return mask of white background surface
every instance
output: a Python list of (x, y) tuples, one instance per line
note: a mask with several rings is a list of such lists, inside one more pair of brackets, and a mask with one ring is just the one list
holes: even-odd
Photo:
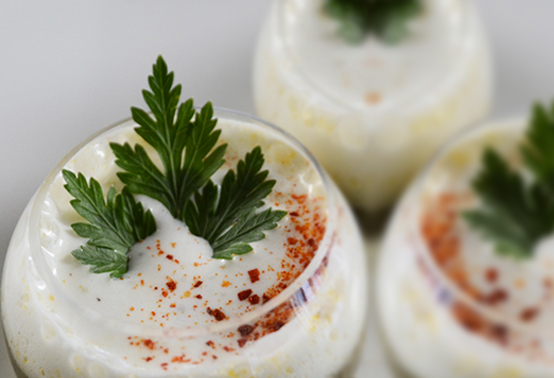
[[(146, 78), (157, 55), (162, 54), (176, 75), (176, 81), (183, 83), (183, 97), (194, 97), (199, 105), (210, 99), (215, 105), (254, 113), (251, 89), (251, 66), (256, 37), (270, 4), (270, 0), (211, 0), (203, 1), (181, 0), (26, 0), (0, 0), (0, 256), (2, 260), (16, 222), (26, 203), (51, 168), (78, 142), (103, 127), (130, 116), (129, 106), (134, 105), (144, 106), (139, 91), (146, 86)], [(495, 103), (491, 117), (525, 115), (532, 100), (554, 100), (554, 0), (477, 0), (489, 33), (496, 69)], [(370, 348), (365, 351), (361, 376), (390, 377), (384, 369), (368, 367), (380, 360), (379, 353)], [(0, 343), (0, 378), (12, 378), (4, 346)]]

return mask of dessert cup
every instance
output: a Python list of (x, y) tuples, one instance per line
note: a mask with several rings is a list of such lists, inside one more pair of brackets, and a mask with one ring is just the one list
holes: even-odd
[(515, 258), (498, 253), (494, 244), (468, 225), (461, 213), (480, 205), (471, 184), (482, 166), (482, 158), (485, 148), (493, 148), (516, 168), (521, 165), (520, 146), (524, 140), (525, 120), (509, 120), (480, 126), (455, 138), (431, 163), (406, 192), (392, 219), (385, 236), (377, 269), (377, 296), (380, 320), (386, 340), (394, 359), (405, 371), (417, 378), (554, 377), (554, 338), (550, 324), (554, 309), (551, 292), (552, 280), (552, 243), (540, 247), (530, 259)]
[(98, 179), (104, 189), (113, 184), (120, 187), (116, 174), (118, 170), (108, 143), (141, 141), (133, 131), (134, 121), (128, 120), (112, 126), (89, 138), (74, 149), (53, 169), (26, 207), (15, 230), (7, 253), (2, 283), (2, 317), (7, 343), (19, 377), (134, 377), (310, 377), (339, 376), (350, 367), (365, 323), (368, 297), (366, 264), (361, 236), (350, 209), (338, 190), (306, 149), (290, 136), (274, 126), (242, 114), (222, 109), (216, 110), (222, 141), (229, 143), (226, 159), (234, 164), (244, 152), (260, 144), (266, 159), (265, 167), (278, 182), (268, 200), (288, 213), (276, 229), (266, 232), (266, 238), (252, 244), (254, 252), (238, 256), (229, 261), (212, 259), (199, 238), (193, 240), (198, 246), (179, 249), (186, 226), (164, 216), (158, 202), (143, 196), (137, 196), (156, 216), (158, 231), (133, 247), (128, 271), (122, 279), (110, 279), (108, 274), (93, 274), (70, 255), (72, 248), (85, 242), (70, 229), (70, 224), (79, 218), (68, 203), (70, 198), (63, 188), (62, 169), (78, 171)]
[(323, 0), (280, 0), (275, 1), (259, 38), (253, 74), (255, 105), (259, 116), (279, 125), (299, 139), (316, 157), (341, 188), (353, 206), (374, 213), (388, 208), (436, 149), (459, 130), (473, 123), (488, 111), (491, 99), (491, 70), (488, 46), (473, 1), (465, 0), (431, 0), (423, 2), (424, 12), (412, 22), (410, 35), (398, 44), (390, 45), (371, 36), (356, 46), (345, 42), (336, 33), (337, 23), (322, 12)]

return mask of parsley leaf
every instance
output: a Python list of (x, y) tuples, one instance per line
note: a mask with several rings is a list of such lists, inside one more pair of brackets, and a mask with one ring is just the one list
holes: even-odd
[(214, 258), (231, 259), (234, 254), (238, 255), (252, 251), (252, 247), (246, 243), (258, 241), (264, 238), (263, 231), (272, 229), (278, 226), (276, 222), (283, 218), (287, 213), (283, 211), (276, 211), (269, 208), (262, 212), (255, 211), (264, 204), (262, 200), (271, 192), (276, 180), (267, 180), (268, 170), (260, 171), (265, 161), (260, 147), (255, 147), (251, 152), (246, 154), (245, 159), (238, 162), (236, 175), (233, 170), (229, 170), (224, 178), (220, 189), (210, 180), (203, 189), (195, 194), (194, 201), (188, 201), (185, 213), (185, 220), (191, 232), (207, 240), (213, 248)]
[(139, 126), (134, 130), (157, 151), (163, 165), (163, 172), (154, 164), (142, 146), (136, 145), (134, 149), (127, 143), (120, 145), (114, 142), (110, 145), (117, 159), (115, 163), (125, 171), (118, 173), (118, 177), (126, 184), (132, 193), (146, 195), (159, 201), (168, 209), (175, 218), (183, 220), (185, 205), (192, 194), (203, 186), (224, 163), (223, 158), (227, 145), (220, 145), (212, 151), (222, 131), (214, 129), (217, 122), (213, 117), (213, 109), (211, 103), (207, 103), (199, 113), (195, 112), (192, 98), (178, 106), (182, 85), (173, 86), (174, 73), (168, 71), (166, 63), (160, 55), (153, 67), (153, 75), (149, 77), (149, 85), (152, 91), (143, 90), (143, 96), (155, 119), (142, 109), (132, 107), (132, 116)]
[(261, 150), (258, 146), (247, 154), (244, 161), (239, 161), (236, 174), (230, 169), (226, 174), (220, 189), (211, 180), (212, 175), (224, 164), (225, 144), (215, 147), (222, 131), (214, 129), (218, 121), (213, 118), (213, 109), (211, 103), (207, 103), (199, 112), (195, 110), (191, 99), (178, 106), (181, 90), (180, 84), (173, 87), (173, 72), (169, 72), (161, 55), (153, 67), (153, 75), (148, 77), (151, 91), (143, 90), (143, 96), (154, 117), (139, 108), (132, 108), (133, 119), (140, 125), (135, 130), (158, 154), (163, 166), (163, 173), (152, 161), (143, 147), (137, 144), (134, 149), (127, 143), (123, 145), (114, 143), (110, 145), (116, 157), (116, 164), (124, 170), (117, 175), (132, 193), (146, 195), (159, 201), (170, 211), (173, 217), (186, 223), (192, 233), (208, 240), (214, 252), (213, 258), (231, 259), (234, 254), (243, 254), (253, 250), (249, 243), (263, 239), (265, 231), (276, 227), (278, 222), (287, 212), (268, 209), (261, 212), (255, 211), (264, 205), (263, 198), (267, 197), (275, 185), (275, 180), (266, 180), (269, 172), (261, 170), (264, 160)]
[(338, 33), (346, 40), (351, 43), (359, 43), (367, 34), (373, 34), (387, 42), (393, 44), (399, 42), (407, 36), (408, 32), (407, 24), (410, 20), (421, 13), (423, 6), (421, 0), (326, 0), (324, 6), (324, 11), (332, 17), (336, 19), (340, 22)]
[(85, 265), (91, 265), (91, 272), (96, 273), (111, 272), (111, 277), (119, 278), (127, 272), (128, 262), (127, 253), (134, 244), (152, 234), (156, 229), (156, 223), (150, 211), (144, 211), (141, 203), (137, 203), (128, 189), (124, 188), (119, 195), (113, 187), (109, 188), (106, 201), (100, 185), (93, 177), (88, 184), (83, 174), (76, 175), (70, 171), (64, 169), (62, 173), (66, 182), (65, 189), (75, 198), (70, 203), (77, 212), (90, 223), (75, 223), (70, 226), (80, 236), (89, 239), (87, 244), (72, 252), (72, 255)]
[(521, 152), (525, 166), (533, 176), (531, 181), (525, 179), (523, 173), (514, 171), (498, 153), (490, 149), (484, 152), (482, 169), (473, 182), (473, 189), (481, 199), (484, 208), (465, 211), (463, 215), (470, 225), (486, 237), (495, 242), (497, 253), (518, 258), (528, 258), (532, 256), (535, 245), (542, 238), (554, 232), (554, 107), (549, 113), (540, 105), (535, 105), (526, 136), (526, 141), (521, 147)]

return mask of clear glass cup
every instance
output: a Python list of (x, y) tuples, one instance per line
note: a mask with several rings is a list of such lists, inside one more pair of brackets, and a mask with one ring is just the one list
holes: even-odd
[[(367, 276), (364, 251), (360, 231), (344, 198), (307, 150), (294, 139), (276, 127), (254, 118), (228, 110), (216, 109), (216, 116), (225, 136), (225, 125), (230, 122), (243, 124), (254, 131), (243, 136), (243, 140), (260, 140), (261, 135), (279, 143), (269, 143), (270, 149), (282, 142), (289, 148), (285, 153), (302, 156), (311, 173), (317, 176), (326, 199), (323, 218), (313, 257), (298, 277), (271, 299), (239, 317), (197, 326), (159, 328), (150, 324), (142, 324), (118, 318), (106, 318), (102, 312), (67, 288), (59, 270), (52, 269), (53, 250), (63, 244), (63, 239), (55, 236), (63, 232), (47, 224), (47, 215), (53, 208), (48, 196), (59, 183), (61, 169), (81, 161), (86, 173), (102, 174), (95, 159), (106, 161), (114, 160), (106, 143), (111, 136), (137, 125), (131, 120), (124, 121), (108, 128), (89, 138), (74, 149), (53, 169), (26, 207), (15, 230), (7, 253), (2, 283), (2, 315), (6, 339), (18, 377), (36, 378), (53, 376), (106, 377), (277, 377), (286, 376), (307, 377), (340, 376), (355, 366), (355, 357), (366, 318)], [(173, 349), (190, 347), (190, 354), (200, 354), (203, 347), (209, 351), (201, 354), (202, 360), (191, 361), (184, 356), (172, 356)], [(271, 154), (284, 152), (278, 149), (265, 152), (267, 161)], [(110, 178), (119, 169), (110, 163)], [(110, 282), (116, 291), (119, 282)], [(306, 180), (304, 175), (295, 180)], [(137, 345), (143, 349), (136, 353)]]
[(432, 154), (449, 138), (487, 113), (490, 106), (492, 74), (489, 50), (473, 0), (424, 0), (425, 12), (413, 22), (412, 33), (406, 40), (391, 46), (371, 38), (359, 45), (349, 45), (335, 34), (336, 24), (322, 13), (323, 0), (276, 0), (258, 40), (253, 76), (255, 105), (259, 116), (279, 125), (299, 139), (316, 157), (341, 188), (353, 206), (374, 213), (388, 208)]
[(513, 164), (519, 164), (518, 154), (527, 122), (521, 119), (487, 123), (463, 133), (450, 142), (410, 187), (403, 197), (389, 225), (382, 244), (377, 269), (376, 285), (379, 317), (393, 361), (412, 378), (469, 378), (514, 377), (543, 378), (554, 377), (554, 337), (550, 323), (552, 309), (548, 295), (540, 300), (541, 321), (536, 313), (513, 311), (525, 307), (549, 290), (547, 278), (543, 283), (542, 275), (550, 275), (551, 269), (547, 262), (551, 250), (525, 261), (498, 255), (494, 250), (494, 245), (485, 241), (457, 215), (462, 210), (475, 207), (474, 197), (467, 196), (469, 184), (479, 169), (485, 148), (492, 147)]

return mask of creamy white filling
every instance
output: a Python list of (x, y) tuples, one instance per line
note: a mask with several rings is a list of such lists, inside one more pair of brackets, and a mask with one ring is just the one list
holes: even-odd
[[(251, 333), (239, 328), (242, 319), (252, 311), (271, 305), (271, 301), (263, 304), (263, 294), (277, 294), (284, 289), (277, 284), (290, 285), (309, 263), (313, 254), (303, 255), (292, 247), (312, 243), (303, 234), (309, 231), (317, 244), (323, 235), (317, 233), (316, 224), (326, 227), (327, 201), (321, 178), (311, 163), (281, 137), (273, 133), (264, 133), (244, 123), (220, 120), (223, 142), (229, 143), (226, 168), (234, 167), (238, 159), (256, 145), (261, 145), (266, 157), (265, 167), (278, 182), (266, 204), (290, 212), (277, 229), (266, 232), (267, 238), (253, 244), (254, 252), (226, 261), (212, 259), (210, 246), (202, 239), (191, 235), (185, 225), (171, 217), (165, 208), (153, 200), (139, 196), (139, 200), (154, 213), (158, 224), (158, 232), (131, 248), (129, 270), (122, 280), (111, 280), (107, 274), (92, 274), (69, 253), (85, 241), (74, 234), (69, 224), (80, 220), (72, 209), (60, 175), (56, 177), (41, 207), (40, 241), (46, 264), (61, 289), (48, 287), (38, 272), (32, 257), (29, 233), (29, 207), (23, 215), (13, 238), (7, 258), (2, 291), (3, 315), (8, 342), (18, 366), (30, 377), (55, 376), (116, 377), (251, 376), (271, 377), (283, 374), (311, 377), (339, 371), (346, 364), (354, 349), (364, 322), (366, 297), (363, 249), (359, 232), (344, 201), (333, 189), (331, 195), (340, 203), (338, 226), (324, 266), (303, 289), (302, 295), (293, 300), (297, 307), (279, 307), (287, 316), (274, 313), (247, 322), (255, 329)], [(113, 130), (89, 143), (66, 164), (65, 168), (95, 176), (106, 187), (117, 182), (117, 170), (107, 142), (134, 139), (130, 125)], [(259, 297), (259, 303), (239, 299), (238, 292), (250, 290)], [(211, 332), (207, 327), (226, 323), (234, 326)], [(225, 319), (219, 321), (207, 310), (224, 312)], [(199, 331), (200, 335), (186, 337), (186, 330)], [(248, 272), (258, 269), (259, 280), (255, 280)], [(220, 181), (224, 172), (219, 172), (215, 179)]]
[(289, 0), (275, 3), (258, 43), (254, 74), (254, 88), (257, 111), (262, 116), (291, 132), (311, 150), (338, 183), (355, 206), (372, 211), (388, 206), (431, 154), (449, 137), (482, 116), (488, 108), (491, 95), (489, 57), (485, 40), (472, 3), (458, 0), (425, 1), (425, 14), (413, 21), (411, 36), (398, 45), (390, 46), (372, 38), (357, 46), (348, 45), (335, 34), (336, 22), (321, 14), (322, 1)]
[(394, 111), (398, 104), (425, 94), (456, 65), (468, 26), (464, 6), (461, 2), (448, 0), (424, 2), (425, 11), (411, 22), (409, 36), (397, 45), (386, 44), (374, 37), (368, 38), (359, 44), (346, 43), (337, 33), (338, 23), (323, 12), (321, 1), (292, 0), (282, 7), (283, 12), (280, 16), (282, 37), (286, 48), (298, 70), (316, 87), (335, 102), (362, 111), (368, 108), (384, 108)]
[[(518, 120), (496, 124), (477, 131), (448, 150), (431, 168), (418, 186), (413, 186), (405, 196), (387, 232), (378, 269), (378, 293), (381, 317), (387, 339), (397, 360), (406, 369), (417, 377), (439, 378), (444, 376), (474, 378), (497, 377), (553, 377), (552, 368), (554, 341), (550, 323), (554, 309), (549, 287), (545, 287), (545, 279), (552, 277), (553, 271), (551, 240), (547, 238), (538, 248), (532, 259), (519, 261), (496, 254), (493, 244), (460, 221), (454, 231), (460, 242), (460, 253), (470, 284), (480, 292), (484, 299), (467, 302), (459, 283), (448, 278), (448, 274), (435, 264), (419, 232), (423, 215), (442, 194), (459, 194), (470, 201), (472, 207), (478, 205), (471, 198), (470, 183), (480, 166), (482, 152), (485, 147), (493, 147), (517, 166), (519, 162), (517, 146), (521, 143), (525, 121)], [(488, 297), (500, 289), (507, 295), (501, 299)], [(460, 319), (470, 320), (472, 331)], [(465, 310), (454, 309), (466, 304)], [(532, 315), (529, 309), (538, 309)], [(469, 307), (474, 314), (466, 312)]]

